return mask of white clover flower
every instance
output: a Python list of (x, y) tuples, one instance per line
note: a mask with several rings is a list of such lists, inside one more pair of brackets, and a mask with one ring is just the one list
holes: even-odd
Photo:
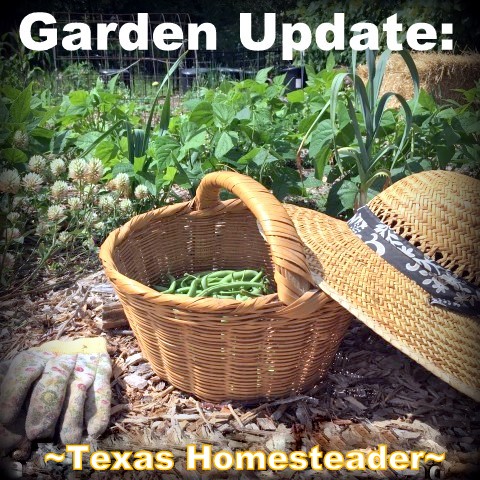
[(148, 188), (144, 185), (138, 185), (135, 189), (134, 194), (135, 198), (140, 199), (144, 199), (148, 197), (149, 195), (149, 193)]
[(98, 183), (101, 179), (103, 175), (104, 171), (103, 165), (100, 159), (96, 158), (91, 158), (87, 164), (86, 177), (87, 181), (93, 184)]
[(66, 167), (65, 162), (62, 158), (57, 158), (53, 160), (52, 161), (50, 165), (50, 169), (54, 177), (58, 177), (59, 176), (66, 171)]
[(104, 195), (99, 198), (99, 208), (103, 211), (107, 213), (113, 211), (115, 206), (115, 200), (111, 195), (107, 194), (108, 195)]
[(12, 269), (14, 265), (15, 260), (13, 255), (11, 253), (7, 252), (5, 254), (1, 254), (0, 257), (0, 269), (1, 269), (3, 265), (3, 269), (8, 270)]
[(60, 205), (56, 204), (50, 206), (47, 211), (47, 219), (53, 222), (56, 222), (62, 219), (64, 215), (64, 209), (65, 208)]
[(0, 192), (5, 193), (9, 193), (13, 194), (17, 193), (20, 187), (20, 177), (18, 171), (15, 169), (11, 169), (7, 170), (3, 170), (0, 174)]
[(82, 203), (79, 197), (70, 197), (68, 200), (68, 205), (71, 210), (80, 210), (82, 206)]
[(73, 160), (69, 165), (69, 177), (74, 180), (80, 181), (86, 179), (87, 165), (84, 159), (78, 158)]
[(121, 213), (127, 213), (131, 211), (132, 209), (132, 203), (130, 199), (126, 198), (124, 198), (119, 202), (118, 207)]
[(28, 163), (28, 169), (32, 172), (39, 173), (43, 173), (46, 167), (46, 162), (45, 158), (40, 155), (35, 155), (30, 158), (30, 159)]
[(29, 142), (29, 138), (28, 134), (19, 130), (16, 130), (13, 136), (12, 143), (13, 146), (21, 150), (25, 150), (28, 148)]
[(7, 214), (7, 219), (13, 224), (15, 224), (18, 220), (20, 218), (20, 214), (17, 212), (11, 212)]
[(104, 229), (105, 227), (105, 226), (104, 222), (98, 222), (94, 224), (93, 227), (95, 230), (100, 231)]
[(72, 239), (72, 235), (68, 232), (64, 231), (58, 235), (58, 239), (60, 243), (66, 244), (70, 243)]
[(127, 194), (130, 186), (130, 180), (128, 174), (124, 173), (119, 173), (114, 179), (115, 184), (116, 188), (121, 194)]
[(95, 223), (98, 219), (98, 216), (95, 212), (91, 211), (87, 211), (83, 219), (84, 223), (88, 225), (91, 224)]
[(36, 235), (40, 237), (44, 237), (49, 231), (50, 230), (50, 226), (47, 223), (43, 222), (39, 222), (36, 228), (35, 233)]
[(57, 200), (62, 198), (67, 194), (68, 190), (68, 183), (64, 181), (60, 180), (56, 180), (58, 181), (55, 181), (51, 188), (50, 192), (52, 197)]
[(6, 228), (3, 233), (2, 235), (2, 239), (9, 243), (13, 241), (21, 241), (21, 234), (18, 228), (11, 227), (13, 228)]
[(32, 172), (31, 173), (27, 173), (22, 179), (22, 183), (24, 187), (27, 191), (35, 192), (39, 191), (43, 183), (43, 179), (39, 174)]

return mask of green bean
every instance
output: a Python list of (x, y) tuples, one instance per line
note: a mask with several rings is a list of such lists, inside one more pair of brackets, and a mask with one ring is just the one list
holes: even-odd
[(167, 289), (162, 293), (175, 293), (176, 285), (176, 280), (174, 279), (170, 285), (168, 289)]
[(163, 292), (167, 290), (167, 287), (159, 285), (153, 285), (153, 288), (158, 291)]
[(200, 295), (196, 295), (198, 285), (200, 284), (200, 280), (199, 278), (195, 278), (195, 279), (192, 283), (188, 292), (188, 296), (192, 297), (197, 296), (202, 296)]
[[(202, 296), (207, 296), (211, 294), (219, 291), (229, 286), (225, 284), (218, 284), (220, 285), (215, 285), (206, 289), (203, 290), (197, 295)], [(232, 285), (232, 288), (238, 287), (237, 288), (243, 287), (250, 288), (255, 288), (255, 287), (259, 288), (263, 287), (261, 283), (247, 282), (238, 282), (234, 285)]]
[(189, 286), (181, 287), (177, 289), (175, 293), (182, 294), (187, 294), (189, 291), (191, 287), (190, 284)]
[(235, 272), (232, 275), (233, 280), (239, 280), (243, 281), (249, 278), (250, 277), (254, 278), (258, 276), (260, 279), (263, 274), (264, 273), (252, 270), (243, 270), (245, 271)]
[(153, 286), (157, 291), (194, 297), (210, 297), (222, 299), (235, 299), (244, 301), (250, 298), (262, 296), (268, 293), (268, 281), (263, 270), (257, 271), (249, 269), (239, 271), (231, 270), (219, 270), (188, 273), (177, 279), (168, 273), (168, 276), (171, 282), (168, 287), (160, 285)]
[(224, 277), (229, 274), (236, 272), (233, 270), (221, 270), (219, 271), (214, 271), (208, 274), (208, 276), (209, 278)]
[(264, 272), (261, 270), (257, 273), (256, 274), (252, 280), (252, 281), (256, 282), (260, 281), (260, 279), (264, 276)]
[(191, 283), (196, 277), (190, 274), (186, 274), (185, 276), (180, 279), (179, 279), (181, 287), (191, 286), (190, 285)]

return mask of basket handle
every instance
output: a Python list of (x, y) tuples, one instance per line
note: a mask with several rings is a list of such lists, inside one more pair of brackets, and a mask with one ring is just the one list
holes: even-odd
[(254, 215), (261, 226), (266, 240), (269, 245), (274, 266), (274, 277), (277, 287), (277, 293), (281, 302), (289, 306), (309, 290), (318, 288), (311, 275), (305, 255), (303, 245), (290, 218), (282, 204), (262, 185), (250, 177), (234, 172), (221, 171), (208, 174), (200, 181), (193, 204), (197, 210), (211, 209), (222, 205), (219, 195), (221, 189), (225, 189), (236, 195)]

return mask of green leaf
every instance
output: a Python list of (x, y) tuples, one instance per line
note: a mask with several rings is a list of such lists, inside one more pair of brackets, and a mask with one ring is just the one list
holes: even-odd
[(1, 151), (1, 155), (0, 156), (7, 160), (7, 162), (15, 164), (18, 163), (24, 163), (28, 161), (28, 158), (26, 154), (22, 151), (16, 148), (8, 148)]
[(410, 53), (407, 49), (403, 49), (398, 52), (402, 57), (406, 64), (409, 70), (411, 75), (414, 88), (414, 109), (419, 97), (420, 85), (420, 79), (419, 74), (414, 61)]
[(434, 112), (436, 110), (437, 106), (435, 101), (434, 98), (423, 89), (421, 89), (419, 95), (418, 100), (418, 104), (430, 112)]
[(117, 74), (113, 76), (112, 77), (108, 82), (107, 87), (110, 93), (114, 93), (115, 89), (119, 76), (119, 74)]
[(0, 98), (0, 124), (7, 122), (9, 116), (9, 112), (3, 100), (3, 99)]
[(127, 173), (131, 177), (134, 173), (134, 168), (133, 166), (130, 162), (126, 161), (128, 162), (123, 161), (125, 162), (120, 162), (115, 165), (112, 170), (112, 176), (114, 177), (120, 173)]
[[(101, 134), (83, 153), (84, 157), (85, 156), (96, 147), (99, 143), (105, 139), (114, 131), (121, 125), (124, 124), (124, 120), (119, 120), (106, 131)], [(71, 130), (67, 130), (68, 132)]]
[[(162, 133), (168, 130), (171, 114), (171, 103), (170, 101), (171, 97), (171, 93), (170, 84), (168, 84), (168, 89), (166, 97), (161, 111), (161, 115), (160, 122), (159, 126)], [(144, 147), (144, 152), (149, 147), (147, 143)]]
[(316, 157), (319, 152), (323, 149), (323, 147), (331, 142), (333, 138), (333, 133), (331, 121), (328, 119), (321, 121), (313, 131), (311, 135), (309, 146), (309, 157)]
[(456, 112), (453, 108), (449, 107), (439, 111), (437, 114), (437, 118), (439, 118), (449, 120), (455, 117), (456, 117), (457, 113)]
[(173, 182), (178, 171), (176, 167), (172, 166), (168, 166), (166, 169), (166, 173), (163, 176), (164, 180), (168, 181), (169, 182)]
[(295, 169), (282, 167), (277, 169), (272, 172), (272, 189), (273, 193), (279, 200), (283, 200), (288, 194), (298, 195), (302, 195), (302, 189), (300, 183), (299, 173)]
[(389, 59), (391, 55), (391, 51), (387, 48), (381, 55), (376, 65), (376, 73), (375, 77), (369, 81), (373, 81), (373, 97), (375, 100), (378, 98), (381, 87), (384, 77), (387, 64)]
[(154, 182), (155, 182), (155, 177), (154, 179), (153, 175), (148, 175), (148, 174), (144, 172), (145, 173), (138, 173), (134, 175), (134, 177), (137, 181), (140, 184), (146, 186), (150, 194), (154, 196), (157, 196), (157, 187)]
[(171, 77), (189, 51), (185, 51), (175, 62), (170, 68), (161, 83), (152, 104), (146, 126), (145, 131), (144, 143), (145, 143), (144, 148), (145, 152), (148, 147), (152, 125), (153, 120), (157, 102), (160, 96), (165, 85), (169, 85)]
[(291, 92), (287, 93), (286, 98), (287, 96), (287, 100), (291, 103), (301, 103), (303, 102), (305, 98), (305, 94), (303, 89), (298, 89), (300, 90), (295, 90)]
[(144, 156), (146, 151), (147, 144), (148, 144), (145, 131), (141, 129), (133, 129), (133, 151), (134, 157), (139, 158)]
[(274, 163), (279, 159), (268, 150), (262, 147), (254, 158), (253, 162), (260, 167), (262, 167), (266, 165), (272, 163)]
[(241, 120), (250, 120), (251, 118), (251, 110), (249, 106), (246, 106), (238, 112), (235, 116), (236, 119)]
[(219, 159), (228, 153), (234, 146), (234, 144), (230, 135), (226, 132), (222, 132), (216, 146), (214, 154), (217, 159)]
[(183, 150), (197, 149), (204, 145), (205, 143), (206, 135), (206, 131), (207, 130), (203, 129), (199, 131), (190, 136), (183, 146)]
[(46, 139), (50, 140), (54, 135), (55, 131), (46, 128), (40, 127), (36, 127), (35, 129), (31, 131), (32, 138), (33, 137), (34, 137), (38, 139), (43, 138), (41, 139)]
[(212, 103), (215, 124), (220, 127), (224, 127), (229, 125), (235, 117), (235, 113), (234, 109), (230, 106), (226, 104), (222, 103)]
[(133, 165), (134, 167), (134, 172), (137, 173), (143, 172), (145, 169), (146, 157), (144, 156), (140, 156), (142, 157), (136, 157), (135, 156)]
[(72, 136), (72, 130), (63, 130), (55, 133), (51, 140), (50, 144), (50, 148), (51, 152), (55, 154), (59, 154), (63, 153), (66, 149)]
[(91, 131), (78, 137), (75, 142), (76, 146), (81, 150), (87, 150), (102, 134), (102, 132), (95, 131)]
[(332, 71), (334, 68), (336, 63), (334, 53), (332, 52), (330, 52), (327, 58), (326, 65), (325, 69), (328, 71)]
[(95, 151), (95, 156), (105, 163), (114, 158), (115, 158), (119, 151), (118, 146), (114, 142), (110, 141), (104, 141), (99, 143)]
[(434, 140), (438, 140), (440, 139), (436, 137), (438, 137), (442, 138), (447, 146), (452, 146), (458, 143), (461, 139), (460, 135), (456, 132), (453, 129), (450, 125), (444, 125), (443, 130), (442, 132), (434, 137)]
[(455, 147), (451, 145), (441, 145), (436, 147), (436, 152), (440, 167), (445, 168), (452, 159), (455, 153)]
[(272, 67), (268, 67), (258, 71), (255, 78), (255, 81), (262, 84), (266, 82), (267, 81), (269, 72), (274, 68)]
[(334, 184), (330, 190), (327, 198), (326, 207), (326, 213), (332, 216), (336, 216), (349, 210), (353, 209), (356, 196), (358, 192), (357, 184), (349, 180), (345, 179)]
[(213, 108), (210, 102), (203, 101), (197, 104), (190, 114), (189, 119), (190, 121), (198, 124), (199, 125), (210, 124), (213, 119)]
[(20, 95), (21, 91), (22, 90), (17, 89), (12, 86), (8, 85), (2, 85), (0, 88), (3, 95), (7, 98), (13, 101)]
[(322, 180), (324, 173), (325, 168), (330, 157), (332, 153), (329, 144), (320, 150), (315, 157), (314, 168), (315, 166), (315, 177), (320, 180)]
[(28, 87), (23, 90), (13, 102), (10, 107), (10, 122), (17, 124), (24, 122), (27, 118), (31, 111), (31, 107), (30, 107), (32, 96), (32, 83)]
[(247, 164), (254, 159), (261, 149), (260, 147), (255, 147), (237, 160), (237, 163), (242, 165)]
[(81, 106), (83, 107), (87, 105), (87, 101), (89, 96), (88, 92), (84, 90), (79, 90), (71, 92), (70, 91), (69, 97), (70, 103), (74, 106)]

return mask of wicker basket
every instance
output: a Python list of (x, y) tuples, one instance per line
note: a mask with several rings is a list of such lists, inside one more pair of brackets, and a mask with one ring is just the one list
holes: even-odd
[[(267, 189), (249, 177), (228, 171), (208, 174), (202, 181), (192, 201), (165, 207), (137, 216), (109, 235), (101, 248), (100, 255), (107, 276), (113, 284), (143, 353), (159, 376), (178, 388), (209, 401), (266, 399), (294, 394), (313, 386), (326, 372), (349, 324), (351, 315), (318, 288), (311, 277), (304, 253), (303, 246), (285, 209)], [(180, 276), (187, 272), (238, 268), (264, 269), (277, 288), (277, 293), (243, 301), (208, 298), (191, 298), (186, 296), (160, 293), (147, 285), (169, 282), (166, 275)], [(219, 192), (222, 187), (239, 197), (233, 200), (219, 201)]]

